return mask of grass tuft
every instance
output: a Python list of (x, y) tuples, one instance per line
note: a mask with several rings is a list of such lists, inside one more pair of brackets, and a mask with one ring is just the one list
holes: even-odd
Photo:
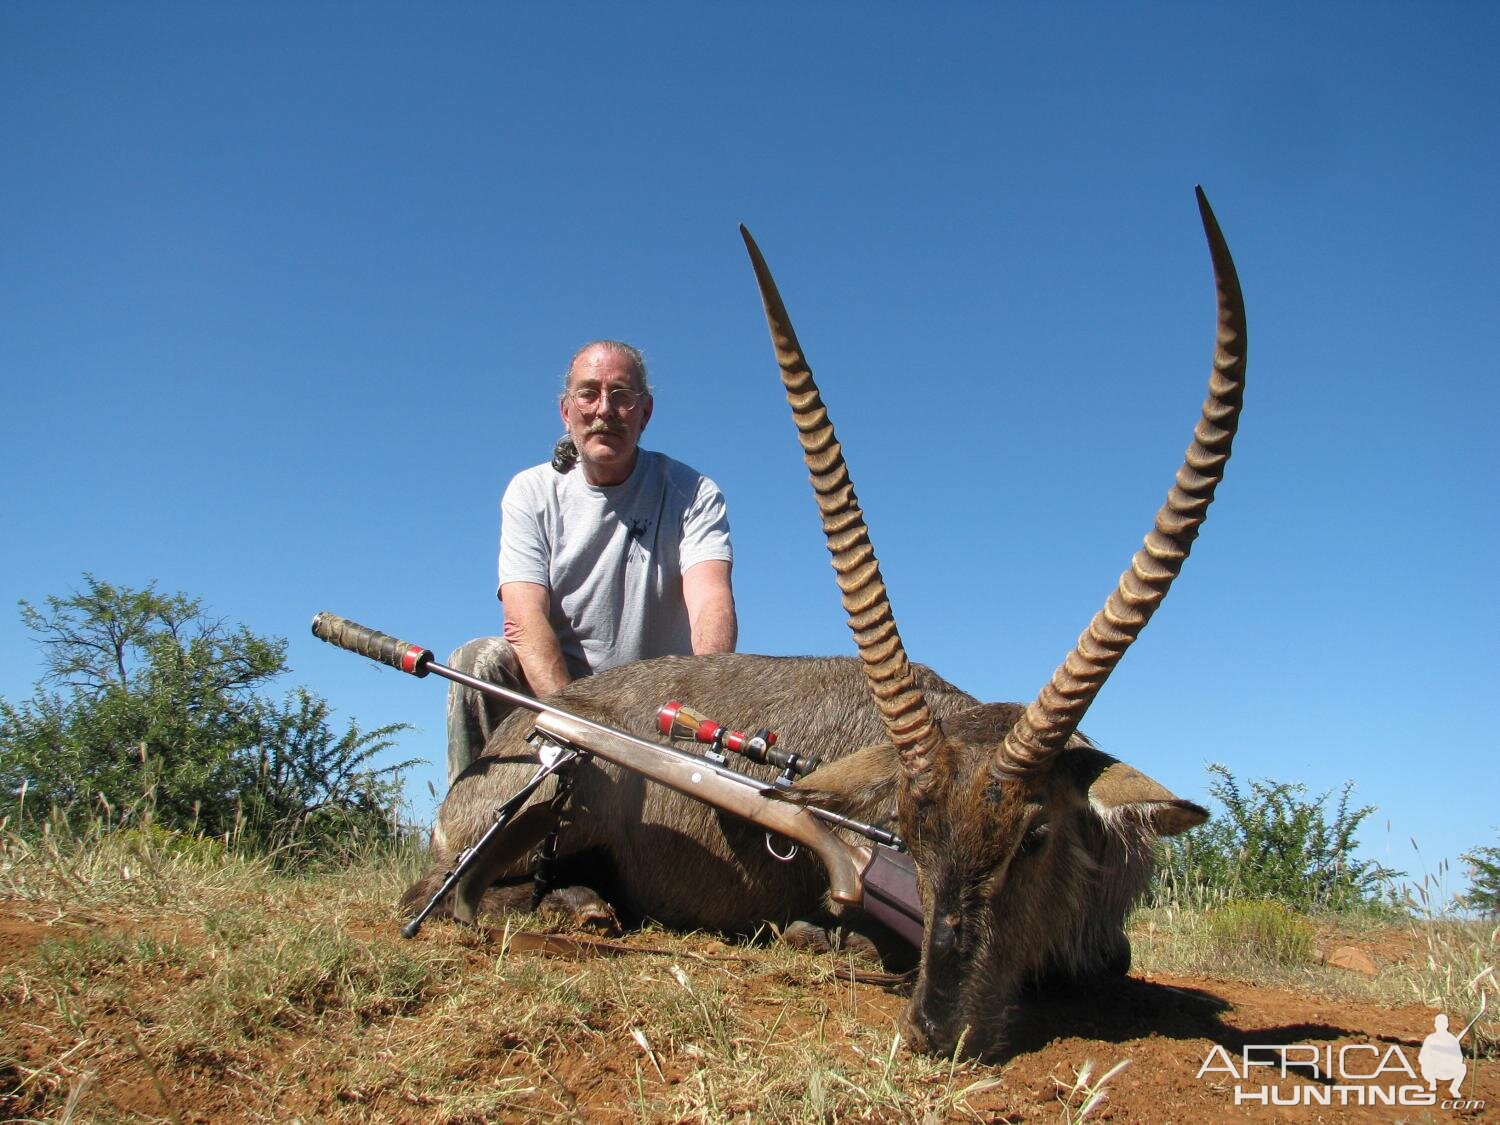
[(1279, 902), (1259, 900), (1230, 901), (1208, 913), (1207, 923), (1210, 940), (1219, 951), (1229, 957), (1248, 956), (1284, 965), (1299, 965), (1312, 959), (1315, 929), (1300, 916)]
[(1057, 1098), (1062, 1107), (1062, 1120), (1069, 1125), (1084, 1122), (1101, 1109), (1108, 1098), (1108, 1085), (1131, 1064), (1129, 1059), (1123, 1059), (1097, 1078), (1093, 1074), (1094, 1062), (1088, 1059), (1075, 1072), (1075, 1080), (1069, 1085), (1054, 1078), (1058, 1090)]

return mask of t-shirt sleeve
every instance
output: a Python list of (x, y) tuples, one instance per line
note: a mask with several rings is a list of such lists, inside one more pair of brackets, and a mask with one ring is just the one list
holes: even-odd
[(684, 516), (682, 536), (679, 552), (681, 570), (685, 571), (700, 562), (712, 560), (732, 561), (733, 557), (726, 501), (717, 485), (707, 477), (700, 477), (695, 495)]
[(544, 524), (545, 510), (541, 500), (528, 485), (522, 474), (510, 481), (501, 502), (501, 524), (498, 566), (498, 584), (520, 581), (536, 583), (550, 589), (550, 544)]

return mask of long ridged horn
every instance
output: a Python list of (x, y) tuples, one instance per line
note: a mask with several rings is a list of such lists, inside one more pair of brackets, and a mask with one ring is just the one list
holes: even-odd
[(822, 518), (823, 528), (850, 625), (863, 662), (875, 703), (908, 774), (915, 777), (928, 769), (943, 742), (942, 733), (914, 679), (894, 618), (863, 514), (849, 478), (841, 448), (770, 271), (747, 228), (739, 226), (758, 281), (773, 345)]
[(1022, 774), (1033, 771), (1064, 747), (1127, 647), (1139, 636), (1186, 560), (1224, 471), (1239, 418), (1246, 366), (1246, 322), (1239, 282), (1230, 253), (1201, 187), (1195, 190), (1213, 264), (1217, 292), (1218, 328), (1209, 393), (1184, 462), (1149, 534), (1102, 611), (1096, 615), (1074, 649), (1012, 729), (995, 755), (995, 767), (1003, 773)]

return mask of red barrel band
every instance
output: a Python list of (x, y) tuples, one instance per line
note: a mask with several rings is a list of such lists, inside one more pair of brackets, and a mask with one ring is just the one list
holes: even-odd
[(660, 732), (666, 735), (671, 735), (676, 718), (682, 707), (681, 701), (670, 701), (659, 709), (657, 716), (657, 725)]

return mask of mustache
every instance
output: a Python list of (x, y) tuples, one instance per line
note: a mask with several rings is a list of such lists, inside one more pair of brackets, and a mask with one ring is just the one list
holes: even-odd
[(626, 432), (624, 425), (613, 418), (602, 417), (597, 418), (588, 425), (584, 432), (584, 437), (604, 433), (622, 435)]

